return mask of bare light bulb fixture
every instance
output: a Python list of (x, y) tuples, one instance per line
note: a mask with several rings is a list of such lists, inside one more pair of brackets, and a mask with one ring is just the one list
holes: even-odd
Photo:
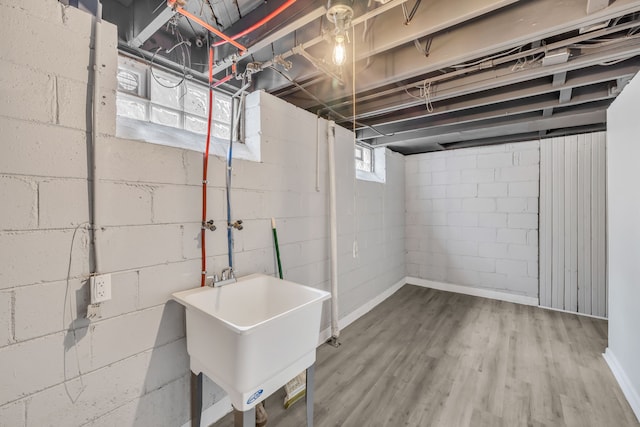
[(337, 35), (335, 38), (335, 43), (333, 51), (333, 55), (332, 57), (334, 64), (338, 66), (342, 66), (346, 61), (346, 51), (344, 41), (344, 35)]
[(334, 64), (340, 66), (344, 64), (346, 60), (345, 38), (346, 30), (350, 27), (353, 16), (353, 10), (350, 5), (353, 1), (349, 0), (339, 0), (335, 1), (329, 0), (327, 7), (327, 19), (335, 25), (334, 34), (334, 39), (335, 43), (332, 56)]

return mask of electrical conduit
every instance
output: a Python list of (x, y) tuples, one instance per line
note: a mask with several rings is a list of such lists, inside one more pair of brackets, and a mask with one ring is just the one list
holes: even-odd
[(335, 121), (329, 121), (328, 128), (328, 139), (329, 187), (330, 223), (330, 245), (331, 267), (331, 327), (332, 341), (336, 344), (340, 333), (338, 322), (338, 270), (337, 265), (338, 253), (337, 242), (338, 238), (337, 233), (337, 217), (336, 194), (335, 148)]
[(213, 48), (211, 46), (209, 52), (209, 62), (208, 60), (209, 72), (208, 76), (209, 82), (208, 112), (206, 144), (203, 161), (202, 194), (202, 215), (201, 238), (202, 260), (201, 283), (201, 287), (205, 286), (206, 280), (206, 233), (207, 229), (206, 225), (207, 219), (207, 193), (208, 165), (211, 133), (213, 94), (213, 63), (214, 55)]
[(101, 37), (102, 11), (102, 3), (97, 1), (97, 10), (94, 23), (93, 58), (92, 70), (93, 74), (92, 108), (91, 129), (91, 168), (90, 172), (91, 188), (91, 219), (93, 258), (93, 273), (97, 275), (100, 271), (100, 260), (101, 260), (98, 241), (99, 224), (97, 219), (99, 210), (97, 191), (98, 184), (97, 153), (98, 113), (100, 84), (99, 57)]

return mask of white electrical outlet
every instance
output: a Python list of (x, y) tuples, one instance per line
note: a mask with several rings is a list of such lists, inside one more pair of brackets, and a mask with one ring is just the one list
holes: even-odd
[(95, 304), (106, 301), (111, 299), (111, 274), (103, 274), (90, 277), (91, 297), (91, 304)]

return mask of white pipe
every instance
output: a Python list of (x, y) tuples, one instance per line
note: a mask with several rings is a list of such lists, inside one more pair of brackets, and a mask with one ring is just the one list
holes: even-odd
[(99, 209), (97, 193), (98, 183), (97, 157), (98, 113), (100, 90), (100, 71), (99, 60), (101, 37), (102, 13), (102, 3), (98, 0), (96, 15), (94, 23), (93, 54), (92, 74), (93, 74), (92, 109), (91, 130), (91, 206), (91, 220), (94, 268), (93, 273), (100, 273), (100, 249), (98, 240), (99, 226), (98, 215)]
[(316, 116), (316, 185), (315, 189), (318, 193), (320, 190), (320, 147), (319, 124), (320, 120), (319, 116)]
[(329, 180), (330, 228), (331, 264), (331, 327), (332, 339), (336, 340), (339, 336), (338, 315), (338, 268), (337, 263), (338, 255), (337, 240), (338, 242), (337, 229), (336, 187), (335, 156), (335, 152), (334, 148), (335, 142), (335, 121), (329, 121), (328, 126), (328, 148)]

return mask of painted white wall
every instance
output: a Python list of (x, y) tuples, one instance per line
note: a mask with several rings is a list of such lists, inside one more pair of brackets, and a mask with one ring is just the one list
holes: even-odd
[[(202, 155), (196, 152), (115, 138), (116, 28), (103, 23), (102, 79), (98, 149), (100, 243), (102, 250), (102, 273), (112, 272), (113, 299), (102, 306), (103, 318), (90, 323), (83, 319), (88, 302), (89, 240), (86, 224), (89, 218), (86, 105), (89, 75), (91, 17), (78, 9), (62, 7), (56, 0), (28, 0), (19, 3), (1, 0), (0, 23), (6, 35), (0, 42), (0, 123), (2, 141), (0, 155), (0, 269), (0, 423), (18, 427), (47, 425), (54, 419), (58, 425), (181, 425), (189, 419), (189, 373), (184, 334), (183, 307), (167, 300), (172, 292), (198, 286), (200, 274), (200, 200)], [(275, 273), (270, 217), (277, 219), (285, 278), (323, 289), (329, 289), (326, 123), (309, 114), (268, 95), (258, 92), (249, 101), (251, 131), (262, 139), (262, 162), (234, 161), (232, 198), (235, 218), (244, 220), (244, 230), (235, 234), (235, 263), (239, 275), (257, 272)], [(353, 135), (341, 128), (337, 143), (341, 318), (351, 314), (404, 277), (404, 158), (387, 152), (387, 184), (354, 181)], [(226, 263), (223, 159), (212, 157), (210, 163), (209, 214), (220, 228), (207, 236), (209, 271), (220, 270)], [(222, 391), (207, 381), (205, 407), (223, 398)], [(320, 182), (316, 191), (316, 134), (320, 141)], [(353, 240), (358, 241), (358, 256), (353, 257)], [(322, 326), (329, 325), (327, 305)]]
[(538, 207), (539, 185), (539, 141), (526, 142), (406, 156), (406, 225), (407, 273), (409, 277), (536, 298), (538, 294)]
[(640, 78), (636, 75), (608, 109), (607, 118), (607, 180), (608, 202), (608, 273), (609, 295), (609, 345), (605, 356), (621, 386), (636, 415), (640, 421), (640, 336), (637, 329), (640, 324), (640, 194), (638, 187), (640, 180), (640, 169), (637, 164), (640, 157), (640, 145), (637, 138), (640, 133), (640, 123), (637, 117), (637, 112), (640, 107)]

